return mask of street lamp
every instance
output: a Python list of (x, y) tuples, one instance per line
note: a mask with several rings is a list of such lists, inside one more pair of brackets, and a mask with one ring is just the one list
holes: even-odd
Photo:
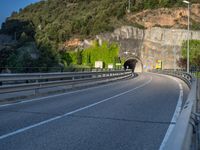
[[(176, 53), (176, 48), (174, 44), (173, 48), (174, 60), (174, 71), (176, 71), (176, 55), (177, 51)], [(172, 30), (173, 34), (173, 41), (174, 39), (174, 35), (176, 35), (175, 31), (177, 30)]]
[(176, 50), (175, 45), (173, 49), (174, 55), (174, 71), (176, 71)]
[(189, 61), (189, 45), (190, 47), (189, 43), (189, 39), (190, 27), (190, 2), (186, 0), (183, 0), (183, 4), (184, 3), (188, 4), (188, 26), (187, 39), (187, 73), (189, 73), (190, 64)]
[(130, 13), (130, 10), (131, 4), (130, 0), (128, 0), (128, 13)]

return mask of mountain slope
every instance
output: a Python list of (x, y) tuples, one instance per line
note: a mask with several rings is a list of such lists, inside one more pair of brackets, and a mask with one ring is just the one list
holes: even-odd
[(36, 39), (44, 39), (46, 38), (52, 41), (61, 42), (66, 40), (73, 36), (83, 37), (95, 35), (99, 33), (113, 30), (116, 27), (118, 27), (123, 24), (121, 20), (125, 12), (126, 2), (127, 1), (115, 0), (112, 6), (111, 4), (113, 0), (92, 1), (82, 0), (76, 1), (64, 0), (50, 0), (46, 1), (42, 1), (38, 3), (29, 6), (22, 10), (18, 13), (14, 13), (2, 27), (3, 31), (7, 32), (6, 28), (11, 21), (14, 20), (23, 21), (21, 22), (28, 21), (34, 25), (34, 29), (36, 32)]
[[(127, 15), (127, 20), (130, 22), (136, 23), (144, 26), (145, 28), (149, 28), (157, 26), (159, 27), (176, 28), (187, 28), (188, 22), (188, 9), (186, 8), (181, 7), (177, 7), (175, 8), (161, 8), (152, 10), (150, 9), (145, 10), (138, 13), (134, 14), (131, 13)], [(191, 7), (190, 16), (190, 20), (191, 24), (190, 25), (191, 29), (196, 30), (200, 30), (200, 4), (192, 4)]]
[[(20, 13), (13, 13), (2, 26), (2, 32), (12, 34), (16, 33), (17, 38), (20, 38), (21, 34), (25, 31), (29, 35), (39, 41), (44, 40), (54, 41), (52, 42), (59, 43), (67, 40), (72, 37), (76, 37), (83, 38), (90, 37), (103, 32), (113, 31), (114, 29), (123, 25), (127, 25), (132, 24), (140, 27), (144, 26), (145, 28), (144, 22), (138, 21), (133, 21), (144, 16), (138, 15), (130, 19), (129, 16), (127, 20), (127, 13), (126, 9), (128, 5), (128, 0), (46, 0), (35, 4), (32, 4), (19, 12)], [(154, 9), (162, 7), (177, 7), (183, 5), (182, 0), (131, 0), (131, 14), (134, 14), (139, 11), (146, 9)], [(199, 2), (199, 0), (192, 0), (192, 2)], [(151, 12), (149, 12), (151, 18)], [(157, 12), (155, 9), (155, 14)]]
[[(128, 4), (128, 0), (43, 0), (37, 3), (32, 4), (23, 9), (18, 12), (13, 12), (11, 16), (2, 24), (2, 29), (0, 30), (0, 34), (4, 34), (11, 36), (12, 38), (10, 46), (7, 40), (6, 42), (0, 42), (0, 65), (0, 73), (1, 71), (1, 67), (14, 67), (18, 68), (23, 67), (22, 72), (28, 70), (25, 68), (38, 67), (47, 68), (43, 70), (47, 72), (49, 67), (58, 67), (68, 63), (62, 63), (64, 62), (68, 62), (69, 57), (63, 58), (67, 52), (62, 50), (68, 50), (68, 48), (64, 47), (64, 43), (72, 43), (75, 41), (80, 41), (84, 39), (93, 39), (96, 35), (107, 32), (111, 32), (115, 29), (122, 26), (127, 25), (135, 26), (141, 28), (146, 28), (155, 26), (179, 28), (183, 28), (187, 27), (187, 7), (182, 2), (182, 0), (131, 0), (130, 12), (127, 11)], [(194, 9), (192, 9), (192, 22), (195, 28), (199, 29), (200, 25), (199, 16), (199, 12), (200, 6), (196, 4)], [(200, 0), (191, 0), (191, 3), (200, 3)], [(177, 8), (181, 12), (174, 13)], [(16, 63), (16, 60), (24, 63)], [(31, 53), (27, 50), (25, 49), (31, 49)], [(0, 39), (5, 36), (0, 35)], [(177, 15), (179, 16), (177, 21)], [(172, 19), (167, 21), (166, 19)]]

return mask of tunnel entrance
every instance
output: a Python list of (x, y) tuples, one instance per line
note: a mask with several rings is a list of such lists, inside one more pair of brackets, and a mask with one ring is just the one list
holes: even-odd
[(143, 72), (143, 65), (141, 60), (136, 58), (129, 58), (131, 59), (127, 59), (124, 64), (124, 69), (127, 70), (125, 69), (130, 69), (134, 72)]
[(124, 63), (124, 67), (125, 71), (126, 69), (130, 69), (134, 72), (136, 65), (138, 61), (134, 59), (130, 59), (128, 60)]

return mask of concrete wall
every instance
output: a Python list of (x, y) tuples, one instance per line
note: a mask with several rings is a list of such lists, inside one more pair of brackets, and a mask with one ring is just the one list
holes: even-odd
[[(181, 46), (183, 41), (188, 39), (187, 38), (187, 30), (177, 29), (168, 29), (156, 27), (147, 29), (145, 30), (140, 29), (130, 26), (121, 26), (123, 27), (116, 29), (113, 33), (109, 33), (96, 36), (100, 41), (105, 40), (106, 40), (119, 43), (120, 47), (120, 57), (126, 57), (124, 53), (124, 52), (128, 52), (128, 56), (135, 55), (139, 56), (143, 62), (144, 68), (144, 70), (154, 68), (157, 60), (162, 60), (163, 64), (163, 68), (166, 69), (177, 67), (178, 67), (176, 61), (180, 58), (181, 54)], [(200, 40), (200, 31), (191, 31), (190, 34), (190, 38), (192, 39), (196, 39)]]

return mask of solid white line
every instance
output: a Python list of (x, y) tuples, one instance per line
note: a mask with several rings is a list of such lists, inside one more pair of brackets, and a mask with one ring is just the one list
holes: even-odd
[(125, 92), (123, 92), (119, 94), (113, 96), (100, 101), (89, 105), (75, 110), (62, 115), (57, 116), (41, 122), (37, 123), (33, 125), (22, 128), (10, 133), (5, 134), (0, 136), (0, 140), (4, 139), (11, 136), (15, 135), (28, 130), (48, 123), (59, 119), (75, 113), (92, 107), (102, 103), (110, 100), (121, 96), (134, 91), (135, 90), (143, 87), (150, 83), (152, 80), (152, 76), (148, 81), (142, 84), (141, 85), (134, 88)]
[[(114, 84), (116, 84), (120, 82), (116, 82), (114, 83), (105, 85), (101, 85), (97, 86), (84, 89), (73, 91), (65, 93), (53, 95), (44, 97), (38, 98), (27, 100), (17, 102), (13, 103), (0, 105), (0, 108), (7, 107), (7, 106), (11, 106), (21, 104), (27, 103), (35, 101), (46, 100), (44, 99), (52, 98), (56, 97), (61, 96), (72, 94), (85, 91), (92, 89), (100, 88), (110, 86)], [(140, 81), (138, 80), (142, 78), (141, 77), (139, 78), (134, 78), (131, 80), (136, 80)]]
[(159, 150), (163, 150), (168, 139), (172, 132), (178, 118), (180, 114), (182, 106), (183, 98), (183, 88), (181, 83), (174, 77), (169, 77), (174, 80), (178, 83), (180, 91), (179, 94), (179, 96), (175, 111), (171, 121), (171, 124), (170, 124), (163, 140), (160, 146)]

